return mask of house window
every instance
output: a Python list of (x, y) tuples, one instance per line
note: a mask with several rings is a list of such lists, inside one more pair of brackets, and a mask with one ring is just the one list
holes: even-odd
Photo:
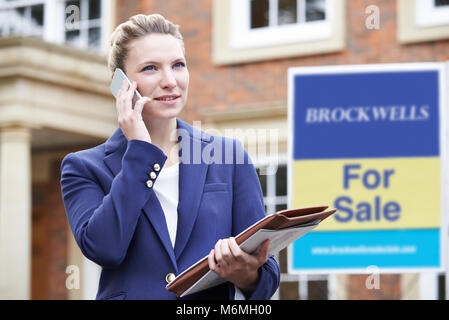
[(319, 54), (339, 51), (344, 49), (346, 45), (345, 38), (346, 22), (345, 15), (346, 0), (213, 0), (213, 61), (218, 64), (225, 64), (242, 63)]
[[(287, 209), (288, 205), (287, 190), (287, 181), (288, 177), (287, 170), (287, 154), (280, 154), (267, 163), (255, 163), (256, 170), (258, 174), (263, 194), (266, 213), (271, 214), (281, 210)], [(275, 296), (279, 299), (303, 299), (316, 300), (314, 299), (324, 300), (328, 299), (328, 279), (327, 275), (302, 276), (287, 274), (287, 249), (282, 249), (277, 256), (279, 263), (281, 274), (281, 281), (279, 293)]]
[(89, 49), (97, 51), (105, 51), (107, 47), (107, 43), (109, 12), (111, 2), (108, 0), (0, 0), (0, 36), (16, 35), (33, 36), (41, 38), (46, 41), (57, 43), (67, 43), (82, 49)]
[(324, 21), (326, 12), (325, 4), (326, 0), (250, 0), (250, 29), (269, 27), (292, 24), (298, 24), (315, 21)]
[(415, 0), (415, 13), (416, 11), (415, 20), (417, 27), (428, 27), (442, 25), (449, 25), (449, 0)]
[(6, 36), (14, 34), (26, 35), (30, 35), (38, 37), (43, 37), (44, 31), (44, 8), (45, 0), (35, 1), (30, 0), (28, 1), (12, 1), (0, 0), (0, 32), (1, 36)]
[(66, 26), (64, 34), (64, 38), (66, 42), (71, 43), (80, 48), (100, 48), (102, 40), (101, 36), (102, 18), (101, 20), (102, 0), (72, 0), (70, 1), (65, 1), (65, 14)]
[(286, 165), (284, 164), (279, 164), (276, 168), (276, 164), (271, 165), (257, 167), (256, 170), (258, 172), (259, 178), (261, 185), (264, 198), (265, 209), (267, 214), (271, 214), (276, 212), (287, 208), (287, 192), (286, 188), (287, 184)]
[(330, 20), (331, 0), (231, 0), (231, 16), (233, 17), (231, 25), (231, 37), (230, 42), (232, 48), (239, 49), (268, 46), (324, 39), (331, 37), (332, 33)]

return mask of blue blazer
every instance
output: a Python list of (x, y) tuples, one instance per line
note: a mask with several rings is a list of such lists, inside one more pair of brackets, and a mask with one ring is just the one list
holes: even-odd
[[(178, 274), (209, 253), (219, 239), (235, 236), (265, 215), (262, 193), (257, 175), (248, 155), (238, 140), (208, 135), (177, 118), (180, 153), (178, 220), (176, 239), (174, 249), (171, 243), (163, 210), (148, 180), (151, 171), (159, 175), (158, 165), (162, 168), (167, 158), (161, 149), (150, 143), (138, 140), (127, 141), (120, 128), (103, 144), (90, 149), (68, 154), (63, 160), (61, 168), (61, 188), (68, 221), (78, 245), (85, 256), (102, 267), (97, 299), (177, 299), (173, 293), (166, 291), (166, 276), (170, 273)], [(270, 299), (279, 285), (280, 276), (277, 262), (271, 256), (259, 270), (260, 280), (254, 292), (247, 299)], [(216, 299), (225, 300), (234, 298), (234, 285), (227, 282), (219, 286), (184, 297), (187, 299)]]

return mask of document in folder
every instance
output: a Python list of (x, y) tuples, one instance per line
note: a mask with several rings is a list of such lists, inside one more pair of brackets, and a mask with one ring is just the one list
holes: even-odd
[[(253, 253), (265, 239), (270, 239), (268, 252), (268, 256), (272, 256), (302, 236), (318, 226), (318, 224), (329, 216), (336, 212), (336, 209), (327, 210), (328, 206), (321, 206), (317, 207), (310, 207), (304, 208), (283, 210), (267, 216), (250, 226), (235, 237), (237, 243), (246, 253)], [(207, 256), (206, 256), (180, 274), (171, 282), (166, 287), (167, 290), (173, 292), (179, 297), (195, 293), (226, 282), (226, 281), (210, 270), (208, 265)]]

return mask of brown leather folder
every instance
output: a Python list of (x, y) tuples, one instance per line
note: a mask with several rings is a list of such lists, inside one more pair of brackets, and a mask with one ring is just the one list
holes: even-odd
[[(276, 230), (302, 225), (317, 220), (322, 221), (337, 211), (335, 209), (327, 210), (328, 206), (319, 206), (317, 207), (310, 207), (294, 209), (288, 209), (279, 211), (272, 215), (267, 216), (262, 219), (244, 231), (235, 238), (237, 243), (239, 245), (249, 238), (259, 230), (263, 229)], [(177, 297), (181, 296), (182, 294), (206, 274), (209, 270), (207, 255), (199, 262), (178, 277), (169, 284), (166, 289), (176, 294)]]

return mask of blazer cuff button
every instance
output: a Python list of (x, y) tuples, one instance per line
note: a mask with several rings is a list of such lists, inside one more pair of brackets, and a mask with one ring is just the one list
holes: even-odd
[(146, 183), (147, 187), (150, 188), (153, 186), (153, 181), (151, 180), (147, 180)]
[(173, 281), (176, 277), (174, 273), (168, 273), (165, 278), (167, 284), (168, 284)]

